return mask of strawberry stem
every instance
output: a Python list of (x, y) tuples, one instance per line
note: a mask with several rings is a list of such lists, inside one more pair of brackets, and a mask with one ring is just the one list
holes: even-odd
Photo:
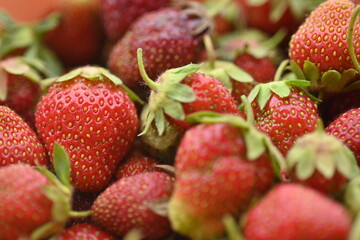
[(137, 55), (138, 65), (141, 76), (145, 83), (149, 86), (151, 90), (156, 91), (158, 90), (158, 84), (156, 83), (151, 79), (149, 77), (146, 72), (143, 62), (143, 57), (142, 50), (143, 49), (139, 48), (137, 50)]
[(70, 211), (69, 213), (69, 217), (74, 218), (88, 217), (89, 216), (92, 214), (92, 211), (90, 210), (86, 211), (79, 212), (75, 211)]
[(228, 237), (229, 240), (243, 240), (245, 239), (240, 232), (240, 227), (239, 225), (231, 215), (225, 215), (222, 220), (224, 225), (225, 226)]
[(215, 53), (213, 42), (211, 38), (207, 33), (204, 37), (204, 44), (206, 49), (208, 61), (209, 61), (209, 65), (211, 69), (215, 69), (216, 54)]
[(289, 63), (289, 61), (290, 60), (286, 59), (282, 61), (276, 71), (274, 78), (274, 82), (280, 81), (281, 80), (281, 76), (282, 76), (285, 70)]
[(357, 71), (360, 72), (360, 65), (358, 61), (356, 56), (354, 47), (353, 42), (353, 33), (356, 19), (360, 12), (360, 5), (353, 10), (349, 25), (348, 30), (348, 37), (347, 41), (349, 50), (349, 54), (352, 61)]

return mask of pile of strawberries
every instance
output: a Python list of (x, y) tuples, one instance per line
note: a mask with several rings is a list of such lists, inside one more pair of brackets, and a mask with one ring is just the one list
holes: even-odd
[(273, 240), (360, 240), (360, 35), (359, 0), (295, 0), (196, 0), (59, 0), (39, 22), (18, 23), (4, 12), (0, 13), (0, 240), (85, 239), (120, 239)]

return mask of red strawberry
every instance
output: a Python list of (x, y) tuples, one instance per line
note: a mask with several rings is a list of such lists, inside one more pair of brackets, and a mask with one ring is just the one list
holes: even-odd
[(148, 156), (144, 155), (141, 151), (137, 150), (134, 150), (128, 154), (122, 163), (121, 163), (116, 171), (116, 179), (118, 179), (135, 175), (142, 173), (156, 171), (155, 165), (159, 162)]
[(92, 219), (94, 223), (102, 227), (106, 230), (118, 236), (123, 237), (133, 229), (139, 229), (144, 239), (164, 239), (171, 231), (169, 222), (167, 218), (156, 213), (154, 209), (169, 199), (172, 192), (174, 180), (167, 174), (159, 172), (153, 172), (151, 173), (143, 173), (129, 177), (122, 178), (106, 189), (95, 201), (92, 207)]
[[(210, 122), (215, 124), (201, 124), (186, 131), (179, 146), (175, 160), (176, 176), (175, 189), (169, 204), (169, 216), (173, 230), (192, 239), (215, 239), (222, 236), (225, 231), (222, 220), (225, 214), (237, 215), (248, 206), (250, 199), (268, 190), (273, 183), (274, 173), (269, 155), (275, 152), (271, 149), (271, 141), (264, 135), (256, 131), (254, 127), (247, 123), (241, 118), (229, 115), (218, 115), (213, 113), (209, 116), (200, 116), (200, 121)], [(276, 153), (281, 156), (275, 149)]]
[(351, 227), (351, 218), (348, 212), (342, 205), (327, 197), (305, 186), (294, 184), (281, 183), (268, 193), (264, 198), (254, 205), (252, 209), (247, 213), (244, 223), (244, 234), (247, 240), (301, 240), (305, 239), (320, 240), (346, 240)]
[(103, 35), (100, 17), (100, 7), (99, 0), (59, 0), (50, 13), (56, 12), (60, 14), (60, 21), (57, 27), (46, 34), (45, 39), (46, 44), (53, 50), (60, 59), (64, 65), (72, 67), (92, 63), (97, 63), (102, 49), (103, 39)]
[(353, 152), (358, 163), (360, 166), (360, 108), (355, 108), (347, 111), (340, 116), (328, 126), (325, 130), (327, 133), (332, 135), (339, 139)]
[(61, 231), (67, 219), (66, 213), (70, 210), (70, 197), (69, 193), (64, 192), (51, 182), (42, 174), (29, 165), (21, 164), (14, 164), (0, 168), (0, 226), (0, 235), (2, 240), (25, 239), (44, 239)]
[[(312, 81), (312, 88), (316, 90), (338, 91), (350, 82), (356, 79), (357, 72), (350, 55), (359, 56), (360, 49), (356, 47), (354, 54), (350, 54), (348, 42), (348, 32), (351, 16), (355, 6), (353, 2), (349, 0), (328, 0), (323, 3), (313, 10), (296, 32), (291, 38), (290, 44), (289, 55), (290, 59), (298, 65), (303, 72), (304, 77)], [(360, 43), (360, 31), (354, 31), (353, 38), (353, 45), (358, 46)], [(358, 18), (354, 24), (357, 30), (360, 26), (360, 21)]]
[(304, 184), (320, 191), (326, 194), (333, 195), (339, 194), (344, 189), (346, 182), (360, 172), (354, 156), (348, 148), (338, 139), (325, 133), (321, 123), (314, 132), (306, 134), (298, 138), (288, 153), (287, 160), (290, 176), (295, 181)]
[(71, 160), (71, 181), (75, 188), (87, 192), (96, 192), (104, 189), (115, 171), (116, 167), (128, 150), (137, 133), (138, 125), (138, 118), (134, 104), (129, 97), (130, 93), (120, 80), (103, 68), (91, 67), (85, 67), (76, 69), (57, 79), (55, 83), (41, 100), (36, 111), (36, 127), (50, 154), (56, 141), (65, 148)]
[(159, 8), (168, 6), (170, 4), (170, 0), (160, 0), (156, 1), (136, 0), (100, 0), (101, 5), (103, 24), (105, 28), (107, 36), (112, 42), (115, 42), (121, 38), (126, 32), (131, 24), (134, 22), (145, 13), (159, 9)]
[(192, 17), (184, 11), (172, 8), (166, 8), (151, 12), (146, 13), (133, 24), (129, 31), (112, 49), (108, 61), (108, 65), (112, 72), (124, 81), (125, 84), (134, 90), (141, 89), (142, 80), (138, 68), (136, 52), (138, 48), (142, 48), (144, 52), (144, 64), (147, 72), (151, 78), (156, 78), (166, 70), (172, 68), (180, 67), (196, 61), (201, 49), (201, 34), (196, 33), (201, 21), (199, 18)]
[(35, 132), (25, 123), (23, 119), (12, 110), (5, 106), (0, 106), (0, 167), (12, 164), (21, 163), (25, 163), (33, 166), (38, 165), (42, 165), (46, 166), (49, 165), (49, 160), (47, 156), (46, 151)]
[(41, 97), (42, 92), (41, 91), (40, 84), (41, 77), (39, 73), (27, 62), (25, 58), (16, 57), (12, 57), (7, 59), (0, 62), (0, 104), (9, 106), (12, 109), (18, 114), (22, 116), (33, 128), (35, 124), (35, 118), (34, 114), (36, 105)]
[(195, 64), (190, 64), (183, 67), (171, 69), (165, 72), (154, 82), (147, 76), (142, 61), (142, 50), (138, 49), (139, 62), (139, 69), (144, 80), (152, 90), (150, 96), (148, 110), (144, 132), (146, 132), (154, 120), (159, 135), (162, 135), (165, 129), (165, 116), (174, 124), (182, 129), (189, 129), (192, 125), (184, 121), (187, 115), (198, 111), (212, 111), (222, 113), (231, 113), (237, 115), (241, 114), (229, 92), (220, 81), (210, 76), (195, 72), (199, 70), (199, 65)]
[(108, 233), (104, 231), (98, 227), (92, 224), (85, 223), (83, 224), (78, 224), (71, 227), (62, 232), (60, 236), (58, 236), (57, 240), (77, 240), (81, 239), (102, 240), (115, 240), (115, 238)]
[(285, 156), (296, 140), (299, 137), (306, 133), (314, 131), (319, 117), (316, 105), (305, 92), (298, 87), (293, 85), (299, 84), (305, 86), (310, 82), (304, 81), (285, 81), (272, 82), (265, 84), (260, 84), (255, 87), (249, 95), (249, 101), (251, 103), (254, 114), (255, 123), (258, 129), (267, 134), (271, 139), (274, 144), (279, 150)]

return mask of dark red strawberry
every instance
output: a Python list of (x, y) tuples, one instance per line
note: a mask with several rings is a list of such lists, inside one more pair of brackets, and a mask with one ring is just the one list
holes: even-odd
[(70, 67), (99, 62), (99, 58), (102, 48), (104, 37), (100, 18), (100, 5), (99, 0), (62, 0), (57, 2), (57, 4), (50, 13), (56, 13), (60, 14), (60, 21), (57, 27), (49, 32), (45, 36), (45, 42), (56, 54), (64, 65)]
[(247, 240), (300, 240), (305, 239), (320, 240), (324, 239), (329, 240), (344, 240), (348, 238), (349, 233), (351, 226), (351, 218), (348, 212), (342, 205), (310, 188), (297, 184), (281, 183), (268, 193), (264, 198), (254, 205), (252, 209), (248, 212), (244, 220), (244, 235)]
[(161, 216), (165, 213), (160, 213), (161, 206), (168, 201), (173, 189), (174, 179), (165, 173), (156, 172), (150, 173), (143, 173), (121, 179), (114, 183), (103, 192), (99, 196), (95, 201), (92, 207), (92, 219), (95, 223), (111, 233), (120, 237), (124, 237), (128, 233), (134, 228), (140, 230), (144, 239), (164, 239), (171, 231), (170, 224), (167, 217)]
[(144, 14), (144, 13), (160, 9), (169, 5), (171, 1), (169, 0), (148, 1), (144, 0), (100, 0), (101, 8), (101, 13), (103, 21), (107, 36), (111, 40), (109, 41), (115, 42), (121, 38), (126, 32), (131, 24)]
[(140, 151), (138, 150), (133, 150), (126, 156), (124, 160), (119, 166), (116, 171), (116, 179), (118, 179), (135, 175), (142, 173), (151, 172), (156, 171), (155, 165), (160, 163), (159, 162), (152, 158), (148, 156), (147, 156)]
[(142, 48), (144, 52), (144, 64), (147, 72), (150, 78), (156, 78), (166, 70), (172, 68), (180, 67), (196, 61), (201, 49), (201, 38), (202, 34), (199, 29), (200, 24), (202, 20), (192, 16), (181, 10), (172, 8), (165, 8), (152, 12), (146, 13), (133, 24), (129, 31), (112, 49), (108, 61), (108, 65), (112, 72), (124, 81), (126, 85), (135, 90), (143, 91), (144, 85), (138, 69), (137, 58), (137, 49)]
[(199, 113), (192, 115), (192, 121), (207, 122), (214, 124), (201, 124), (187, 130), (179, 145), (175, 161), (176, 175), (175, 189), (169, 204), (169, 217), (174, 230), (192, 239), (215, 239), (224, 235), (225, 231), (222, 219), (226, 213), (237, 217), (248, 205), (250, 200), (269, 189), (274, 181), (274, 172), (269, 155), (276, 154), (282, 156), (271, 144), (270, 140), (241, 118), (230, 115), (223, 115), (212, 113), (208, 115), (203, 115)]
[(87, 192), (96, 192), (105, 188), (115, 171), (117, 166), (128, 150), (137, 133), (138, 125), (138, 118), (134, 104), (127, 95), (132, 93), (122, 84), (121, 80), (102, 68), (94, 67), (82, 67), (74, 70), (56, 79), (55, 83), (41, 100), (36, 111), (36, 127), (50, 154), (56, 141), (63, 146), (68, 153), (71, 160), (71, 181), (76, 189)]
[(95, 225), (87, 223), (83, 223), (85, 224), (79, 224), (72, 226), (72, 227), (65, 230), (56, 238), (59, 240), (77, 240), (81, 239), (102, 240), (115, 240), (116, 238), (112, 236)]
[(0, 208), (0, 235), (2, 240), (25, 239), (46, 239), (54, 234), (61, 232), (67, 219), (69, 213), (71, 192), (64, 191), (64, 188), (59, 188), (57, 184), (48, 180), (49, 179), (31, 166), (23, 164), (14, 164), (0, 168), (0, 197), (1, 201)]
[(285, 156), (296, 140), (299, 137), (306, 133), (314, 131), (319, 117), (316, 104), (312, 101), (305, 91), (300, 88), (301, 86), (306, 86), (310, 83), (307, 81), (295, 81), (285, 80), (283, 81), (272, 82), (265, 84), (259, 84), (253, 89), (248, 98), (254, 112), (254, 116), (256, 127), (261, 131), (267, 134), (271, 139), (274, 144), (279, 150)]
[(347, 111), (341, 115), (328, 126), (325, 130), (327, 133), (332, 135), (341, 140), (353, 153), (359, 165), (360, 165), (360, 108), (355, 108)]
[(34, 117), (35, 108), (42, 94), (40, 86), (41, 74), (29, 64), (25, 58), (13, 57), (14, 58), (9, 58), (0, 62), (0, 104), (8, 106), (27, 121), (33, 128), (35, 124), (35, 115)]
[(338, 139), (333, 136), (327, 134), (324, 130), (321, 123), (316, 130), (316, 131), (306, 134), (298, 138), (290, 150), (287, 155), (287, 162), (290, 174), (290, 178), (295, 181), (311, 187), (325, 194), (332, 195), (337, 195), (343, 191), (347, 182), (359, 173), (359, 169), (354, 156), (350, 150)]
[(22, 118), (12, 110), (5, 106), (0, 106), (0, 167), (12, 164), (21, 163), (25, 163), (33, 166), (38, 165), (49, 166), (49, 160), (45, 149), (40, 140), (36, 134)]

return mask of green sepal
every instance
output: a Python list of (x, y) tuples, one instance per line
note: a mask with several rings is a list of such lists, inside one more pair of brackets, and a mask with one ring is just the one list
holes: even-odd
[(54, 147), (53, 156), (53, 160), (54, 168), (56, 175), (61, 182), (63, 184), (67, 187), (71, 187), (70, 180), (70, 160), (66, 151), (63, 146), (55, 142)]
[(226, 214), (226, 215), (222, 217), (222, 221), (225, 227), (227, 234), (227, 239), (230, 240), (245, 240), (244, 236), (241, 234), (240, 229), (240, 225), (234, 218), (234, 217), (228, 214)]
[(274, 23), (278, 22), (284, 15), (284, 14), (289, 6), (288, 4), (289, 4), (287, 0), (273, 0), (269, 3), (271, 4), (270, 9), (271, 9), (270, 14), (270, 21)]
[(164, 112), (161, 110), (157, 111), (154, 112), (154, 117), (155, 125), (159, 133), (159, 135), (162, 135), (164, 133), (165, 129), (165, 124), (166, 118), (165, 120)]
[(48, 74), (47, 73), (47, 77), (57, 77), (63, 74), (64, 72), (63, 66), (61, 62), (58, 58), (52, 51), (47, 48), (43, 46), (39, 49), (38, 56), (39, 59), (42, 59), (46, 66)]
[(264, 139), (262, 135), (260, 135), (258, 131), (253, 128), (249, 128), (248, 130), (243, 132), (243, 135), (245, 140), (247, 152), (247, 158), (250, 160), (254, 160), (261, 156), (265, 151), (266, 149), (266, 147), (264, 143)]
[(300, 67), (295, 61), (291, 60), (290, 63), (290, 67), (291, 71), (295, 74), (297, 78), (302, 80), (306, 80), (306, 78), (301, 68)]
[(22, 28), (18, 28), (11, 30), (14, 32), (7, 32), (5, 31), (1, 36), (0, 54), (0, 58), (2, 58), (14, 50), (24, 48), (30, 45), (34, 40), (33, 32), (32, 31), (30, 27), (20, 27)]
[(45, 33), (55, 28), (59, 25), (61, 18), (61, 14), (56, 12), (49, 15), (42, 21), (36, 24), (34, 27), (35, 32), (40, 33)]
[(346, 186), (344, 196), (344, 202), (347, 207), (352, 215), (359, 215), (360, 211), (360, 175), (358, 175), (351, 179)]
[(360, 239), (360, 214), (357, 214), (353, 220), (352, 222), (351, 231), (350, 229), (348, 240), (356, 240)]
[(307, 60), (305, 60), (303, 67), (303, 71), (306, 78), (306, 80), (308, 80), (312, 82), (317, 84), (317, 83), (320, 78), (320, 73), (318, 69), (315, 64)]
[(166, 93), (168, 97), (178, 102), (179, 102), (187, 103), (195, 101), (196, 97), (194, 92), (192, 88), (190, 86), (183, 84), (177, 83), (179, 84), (175, 84), (168, 88)]
[(38, 84), (42, 78), (39, 74), (38, 69), (34, 69), (32, 65), (36, 64), (37, 68), (42, 63), (33, 59), (28, 59), (21, 57), (12, 57), (14, 58), (10, 58), (3, 60), (0, 64), (2, 69), (7, 72), (14, 75), (20, 75), (25, 77), (33, 82)]
[(343, 90), (344, 92), (351, 91), (355, 90), (360, 89), (360, 80), (356, 81), (349, 85), (345, 88)]
[(333, 70), (329, 70), (322, 75), (321, 80), (321, 86), (329, 90), (336, 90), (337, 86), (340, 84), (341, 80), (341, 74), (337, 71)]
[(144, 106), (141, 116), (145, 116), (141, 118), (144, 119), (143, 129), (141, 133), (138, 134), (138, 136), (141, 136), (148, 132), (149, 128), (150, 130), (151, 125), (155, 118), (154, 113), (149, 110), (149, 106), (147, 105)]
[(8, 93), (8, 80), (6, 71), (3, 70), (5, 69), (0, 68), (0, 101), (5, 101), (7, 99)]
[(254, 7), (263, 5), (265, 3), (270, 0), (246, 0), (246, 1), (250, 6), (254, 6)]
[(181, 103), (175, 101), (169, 100), (169, 103), (165, 103), (163, 107), (164, 113), (175, 119), (185, 120), (185, 114), (182, 106)]

